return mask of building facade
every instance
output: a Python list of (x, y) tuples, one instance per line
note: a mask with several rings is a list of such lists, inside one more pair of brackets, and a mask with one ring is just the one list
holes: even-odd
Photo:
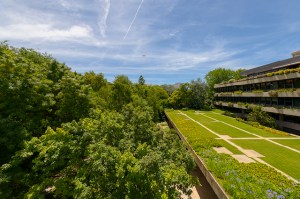
[(237, 80), (214, 85), (215, 91), (215, 105), (218, 106), (234, 109), (241, 112), (241, 114), (246, 114), (250, 110), (252, 106), (261, 106), (263, 111), (270, 113), (276, 120), (277, 125), (283, 130), (300, 135), (300, 51), (292, 53), (292, 58), (272, 63), (258, 67), (242, 72), (241, 74), (244, 78)]

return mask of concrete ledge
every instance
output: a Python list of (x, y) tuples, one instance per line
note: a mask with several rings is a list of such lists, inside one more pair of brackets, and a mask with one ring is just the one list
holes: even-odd
[(203, 174), (213, 190), (219, 199), (229, 199), (230, 197), (228, 196), (223, 188), (217, 181), (209, 170), (208, 170), (203, 161), (197, 154), (189, 144), (187, 140), (166, 113), (165, 112), (166, 119), (169, 125), (174, 128), (176, 132), (181, 139), (186, 145), (188, 150), (191, 152), (194, 159), (197, 165)]
[(300, 78), (300, 74), (299, 72), (296, 72), (292, 73), (279, 75), (275, 75), (270, 77), (262, 77), (256, 76), (258, 77), (253, 77), (246, 79), (237, 80), (233, 82), (230, 83), (218, 84), (215, 85), (214, 88), (218, 88), (232, 86), (243, 85), (252, 84), (268, 82), (275, 81), (285, 80), (289, 79)]

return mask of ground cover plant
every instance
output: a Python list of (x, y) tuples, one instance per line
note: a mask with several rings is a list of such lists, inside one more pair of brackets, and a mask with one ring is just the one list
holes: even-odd
[[(275, 166), (278, 169), (286, 173), (291, 176), (292, 176), (296, 179), (300, 179), (300, 174), (299, 167), (294, 165), (299, 165), (299, 153), (294, 152), (280, 146), (274, 145), (274, 144), (264, 140), (232, 140), (232, 142), (233, 142), (244, 148), (250, 148), (256, 151), (265, 156), (265, 157), (261, 158), (268, 163)], [(300, 141), (300, 140), (295, 140), (299, 143)]]
[[(176, 125), (181, 132), (187, 139), (189, 143), (200, 157), (203, 159), (208, 168), (218, 180), (224, 188), (227, 193), (234, 198), (300, 198), (300, 186), (296, 183), (275, 170), (267, 165), (255, 162), (255, 163), (246, 164), (240, 163), (229, 155), (223, 154), (218, 154), (212, 147), (226, 146), (223, 141), (216, 139), (216, 136), (179, 112), (175, 110), (166, 110), (166, 113)], [(255, 129), (255, 128), (237, 121), (235, 119), (220, 115), (218, 111), (213, 111), (208, 114), (216, 117), (213, 118), (225, 118), (226, 121), (232, 121), (236, 125), (241, 124), (242, 128), (246, 127), (248, 131)], [(270, 132), (264, 132), (260, 129), (257, 129), (259, 135), (271, 137)], [(200, 114), (194, 114), (193, 118), (198, 119), (202, 124), (202, 118)], [(182, 113), (190, 115), (196, 111), (182, 111)], [(274, 133), (274, 137), (279, 136)], [(299, 162), (299, 158), (293, 157), (298, 160)], [(221, 129), (224, 133), (225, 135), (224, 129)], [(234, 140), (239, 142), (241, 140)], [(231, 150), (230, 146), (228, 149)]]
[[(250, 126), (247, 131), (241, 131), (245, 129), (242, 127), (244, 123), (237, 121), (232, 118), (222, 115), (210, 114), (205, 112), (205, 114), (198, 114), (192, 111), (184, 112), (192, 118), (196, 119), (209, 128), (220, 134), (230, 135), (233, 138), (250, 138), (245, 140), (231, 140), (232, 142), (237, 143), (244, 149), (251, 149), (251, 147), (256, 151), (265, 156), (263, 159), (268, 163), (290, 175), (296, 179), (300, 179), (300, 170), (293, 165), (299, 165), (299, 151), (298, 153), (278, 145), (276, 145), (276, 141), (281, 138), (283, 139), (296, 138), (286, 133), (277, 134), (277, 130), (273, 133), (269, 131), (265, 131), (264, 129), (257, 128), (254, 126)], [(263, 138), (265, 137), (270, 139), (273, 137), (277, 138), (271, 141), (273, 143), (262, 140), (257, 140), (253, 141), (251, 138)], [(300, 143), (300, 140), (294, 140), (292, 141)], [(219, 118), (218, 122), (215, 121), (216, 118)], [(251, 144), (248, 143), (253, 143), (253, 147)], [(260, 134), (256, 133), (260, 131)], [(226, 122), (226, 124), (221, 122)], [(257, 134), (259, 136), (254, 136)], [(242, 124), (242, 126), (239, 125)]]

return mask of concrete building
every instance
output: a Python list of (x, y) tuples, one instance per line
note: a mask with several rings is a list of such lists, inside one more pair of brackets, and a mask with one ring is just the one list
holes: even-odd
[(231, 108), (244, 114), (246, 114), (252, 106), (261, 106), (263, 111), (270, 113), (276, 120), (278, 126), (288, 132), (300, 134), (300, 51), (292, 53), (292, 58), (272, 63), (258, 67), (242, 72), (241, 75), (245, 77), (239, 80), (231, 81), (215, 85), (215, 105), (218, 106)]

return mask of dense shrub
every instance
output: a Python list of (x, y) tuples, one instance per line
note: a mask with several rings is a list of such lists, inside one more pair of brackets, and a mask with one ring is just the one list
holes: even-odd
[(275, 122), (276, 120), (267, 113), (263, 111), (262, 111), (261, 107), (257, 106), (256, 106), (252, 108), (252, 110), (247, 117), (247, 120), (251, 122), (256, 122), (264, 126), (266, 126), (274, 128), (276, 127), (276, 123)]

